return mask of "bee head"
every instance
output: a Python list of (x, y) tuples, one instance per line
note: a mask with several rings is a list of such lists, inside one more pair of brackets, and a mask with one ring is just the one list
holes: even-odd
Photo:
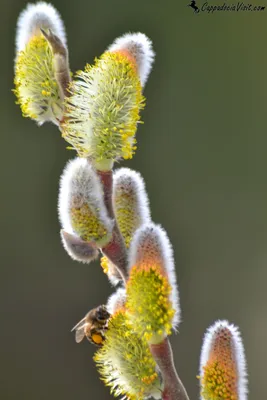
[(98, 307), (98, 308), (96, 312), (96, 318), (98, 322), (106, 322), (110, 317), (110, 315), (105, 306), (102, 306)]

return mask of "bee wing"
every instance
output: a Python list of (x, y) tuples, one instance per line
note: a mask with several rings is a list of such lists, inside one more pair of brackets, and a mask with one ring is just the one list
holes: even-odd
[(85, 321), (86, 317), (85, 317), (77, 323), (72, 329), (71, 332), (73, 332), (73, 331), (85, 326)]
[(75, 339), (76, 343), (80, 343), (83, 339), (85, 335), (83, 327), (78, 329), (77, 329), (75, 333)]

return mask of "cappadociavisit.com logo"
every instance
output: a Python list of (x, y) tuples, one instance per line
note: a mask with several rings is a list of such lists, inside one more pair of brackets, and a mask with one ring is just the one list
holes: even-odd
[(203, 12), (212, 13), (221, 11), (230, 12), (257, 12), (264, 11), (266, 7), (265, 5), (254, 4), (250, 3), (245, 3), (241, 1), (236, 2), (231, 4), (226, 2), (225, 2), (218, 4), (212, 4), (207, 1), (206, 1), (200, 5), (199, 4), (198, 5), (196, 0), (191, 0), (189, 4), (186, 5), (191, 8), (195, 14), (200, 14), (198, 13)]

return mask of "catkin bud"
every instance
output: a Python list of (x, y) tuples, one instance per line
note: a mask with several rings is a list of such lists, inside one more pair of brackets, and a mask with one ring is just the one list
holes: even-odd
[(81, 240), (78, 236), (70, 234), (62, 229), (61, 231), (61, 235), (62, 243), (66, 251), (73, 260), (85, 263), (89, 263), (94, 260), (98, 257), (98, 250), (95, 244), (93, 243), (86, 242)]
[(59, 14), (51, 4), (40, 2), (35, 4), (29, 4), (18, 18), (16, 40), (15, 79), (14, 78), (15, 87), (14, 92), (17, 97), (17, 101), (21, 108), (23, 116), (32, 118), (40, 125), (47, 121), (51, 121), (58, 125), (63, 115), (63, 93), (57, 79), (57, 60), (49, 43), (42, 33), (46, 31), (53, 32), (58, 42), (67, 54), (66, 39), (64, 26)]
[(100, 181), (92, 167), (86, 159), (76, 158), (68, 163), (62, 175), (61, 180), (59, 196), (59, 215), (62, 226), (66, 232), (79, 236), (83, 241), (95, 243), (97, 247), (101, 247), (107, 244), (111, 238), (111, 235), (113, 223), (108, 216), (104, 203), (102, 189)]
[(129, 266), (130, 264), (130, 277), (127, 283), (127, 301), (126, 306), (130, 313), (131, 317), (138, 329), (142, 329), (142, 332), (150, 343), (155, 343), (159, 342), (168, 334), (170, 334), (172, 328), (176, 329), (180, 321), (180, 310), (178, 290), (176, 282), (175, 271), (171, 245), (165, 231), (159, 226), (151, 223), (143, 226), (136, 231), (130, 247)]
[(127, 168), (121, 168), (115, 171), (113, 179), (113, 200), (115, 216), (121, 233), (124, 239), (127, 248), (128, 248), (135, 232), (141, 225), (150, 222), (150, 214), (148, 198), (145, 188), (144, 180), (141, 175), (137, 172)]
[(207, 331), (204, 337), (200, 361), (200, 377), (201, 399), (206, 400), (247, 400), (247, 382), (246, 363), (243, 345), (239, 330), (238, 328), (227, 321), (216, 321)]
[(152, 43), (148, 37), (144, 34), (139, 32), (137, 33), (129, 33), (122, 36), (116, 39), (112, 45), (108, 49), (108, 51), (115, 52), (123, 52), (129, 57), (133, 59), (136, 64), (142, 87), (144, 87), (150, 73), (154, 60), (155, 54), (152, 47)]
[(103, 346), (97, 352), (94, 358), (99, 372), (104, 383), (111, 388), (111, 392), (115, 397), (122, 396), (127, 399), (136, 400), (152, 397), (156, 399), (160, 399), (162, 390), (159, 376), (155, 362), (151, 354), (146, 340), (140, 335), (132, 330), (132, 326), (127, 317), (126, 312), (122, 310), (117, 312), (110, 318), (108, 328)]
[(136, 148), (135, 143), (135, 135), (138, 123), (140, 119), (139, 112), (145, 106), (141, 86), (134, 62), (122, 53), (118, 52), (106, 52), (96, 61), (94, 66), (87, 65), (84, 71), (77, 72), (76, 79), (70, 84), (70, 96), (66, 100), (66, 110), (62, 126), (63, 136), (73, 147), (81, 157), (89, 157), (96, 168), (100, 170), (108, 170), (112, 168), (113, 162), (122, 158), (126, 159), (131, 158)]

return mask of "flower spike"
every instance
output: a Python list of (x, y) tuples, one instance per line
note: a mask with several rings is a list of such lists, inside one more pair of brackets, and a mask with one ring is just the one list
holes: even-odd
[[(34, 120), (40, 125), (49, 120), (58, 126), (63, 114), (64, 89), (61, 85), (64, 80), (68, 81), (69, 74), (68, 63), (68, 54), (66, 44), (66, 38), (64, 26), (59, 14), (52, 5), (42, 2), (35, 4), (29, 4), (19, 17), (17, 26), (16, 45), (17, 52), (15, 62), (15, 87), (14, 92), (17, 98), (17, 103), (20, 105), (23, 117), (28, 117)], [(61, 55), (54, 52), (47, 39), (46, 32), (52, 32), (61, 48)]]
[(76, 158), (68, 163), (61, 177), (61, 184), (59, 196), (59, 215), (63, 229), (68, 233), (76, 235), (85, 242), (93, 242), (97, 247), (101, 247), (108, 243), (111, 238), (113, 223), (108, 216), (104, 203), (101, 185), (99, 179), (91, 166), (86, 159)]
[(178, 290), (175, 275), (175, 269), (172, 254), (172, 249), (168, 238), (165, 232), (160, 226), (151, 223), (140, 227), (136, 232), (130, 247), (130, 277), (127, 283), (127, 301), (126, 306), (133, 321), (137, 328), (142, 330), (148, 341), (155, 343), (162, 341), (166, 334), (170, 334), (172, 328), (176, 329), (180, 321), (180, 310)]
[(126, 312), (122, 310), (115, 313), (109, 321), (105, 341), (101, 349), (98, 350), (94, 358), (100, 375), (106, 386), (110, 386), (111, 390), (115, 397), (122, 396), (126, 399), (137, 400), (154, 396), (155, 399), (161, 399), (161, 384), (156, 365), (145, 339), (140, 335), (132, 330), (132, 326), (127, 317)]
[(135, 136), (137, 124), (140, 120), (139, 112), (144, 106), (144, 99), (141, 92), (141, 87), (135, 65), (123, 54), (112, 52), (105, 52), (96, 62), (94, 66), (87, 65), (84, 71), (77, 72), (76, 79), (70, 84), (70, 95), (66, 100), (66, 110), (62, 126), (63, 136), (73, 147), (81, 157), (89, 157), (96, 168), (100, 170), (110, 170), (115, 160), (132, 158), (136, 148), (135, 143)]
[(246, 363), (243, 345), (239, 330), (238, 328), (227, 321), (221, 321), (219, 320), (208, 329), (204, 337), (200, 361), (200, 374), (201, 400), (247, 400), (247, 380)]
[(114, 210), (117, 222), (125, 242), (127, 248), (129, 248), (132, 238), (136, 230), (143, 224), (150, 222), (150, 214), (148, 198), (145, 188), (144, 180), (139, 173), (128, 168), (120, 168), (115, 171), (113, 179), (113, 198)]

